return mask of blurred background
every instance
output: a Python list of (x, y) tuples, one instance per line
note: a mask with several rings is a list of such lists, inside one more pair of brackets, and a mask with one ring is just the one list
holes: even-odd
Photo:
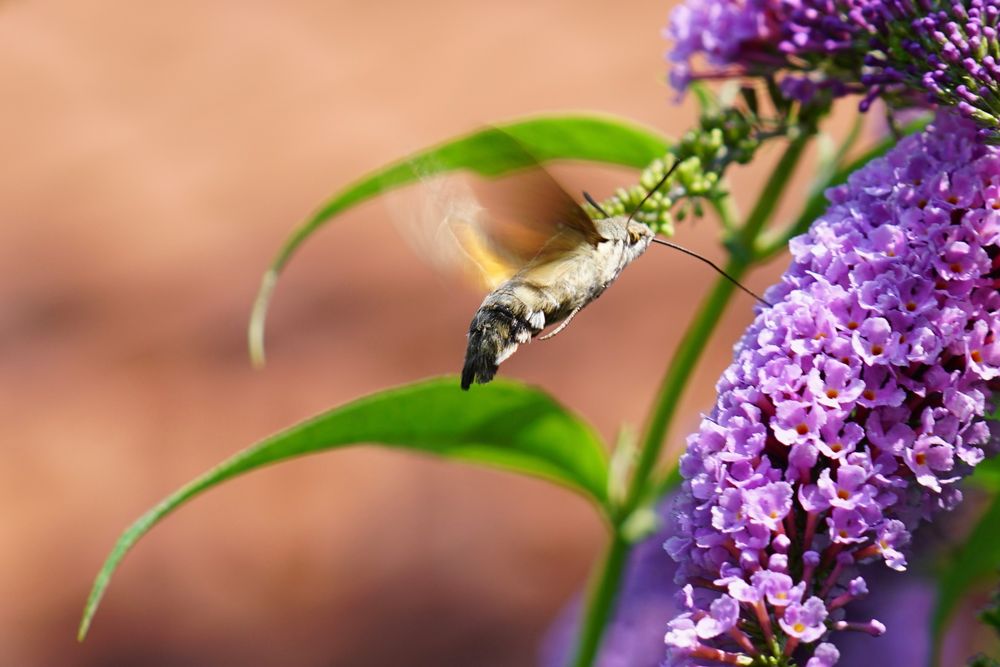
[[(261, 273), (286, 234), (325, 197), (361, 174), (403, 154), (487, 122), (537, 112), (586, 109), (621, 114), (677, 134), (695, 121), (692, 101), (677, 105), (666, 84), (661, 33), (671, 2), (642, 0), (616, 5), (555, 0), (510, 3), (318, 1), (133, 3), (122, 0), (19, 0), (0, 5), (0, 270), (0, 612), (0, 665), (351, 665), (524, 665), (533, 663), (547, 626), (582, 584), (603, 540), (603, 528), (584, 501), (559, 489), (515, 476), (364, 447), (299, 460), (243, 477), (199, 499), (157, 528), (124, 562), (84, 645), (75, 644), (75, 626), (93, 576), (120, 530), (160, 497), (233, 452), (306, 416), (374, 390), (460, 369), (468, 320), (483, 294), (451, 284), (428, 269), (401, 241), (381, 203), (364, 205), (334, 223), (304, 247), (280, 283), (268, 323), (269, 366), (257, 373), (248, 364), (244, 328)], [(639, 426), (683, 324), (714, 278), (699, 262), (654, 250), (552, 343), (528, 347), (503, 366), (504, 375), (541, 384), (612, 438), (622, 422)], [(713, 385), (750, 313), (751, 301), (740, 296), (712, 340), (669, 442), (674, 451), (711, 401)], [(568, 185), (601, 197), (635, 178), (631, 172), (572, 167), (556, 170)], [(680, 241), (719, 259), (715, 222), (707, 218), (679, 229)], [(755, 191), (775, 156), (769, 152), (753, 171), (736, 175), (738, 196)], [(784, 259), (747, 280), (757, 290), (775, 280)]]

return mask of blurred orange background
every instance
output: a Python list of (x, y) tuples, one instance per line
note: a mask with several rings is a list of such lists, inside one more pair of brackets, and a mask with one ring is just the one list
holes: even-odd
[[(245, 348), (245, 323), (262, 270), (286, 234), (324, 198), (361, 174), (403, 154), (492, 120), (562, 109), (617, 113), (677, 135), (695, 122), (693, 101), (677, 105), (665, 82), (663, 27), (672, 3), (650, 0), (613, 4), (545, 0), (531, 3), (286, 1), (137, 3), (120, 0), (20, 0), (0, 10), (0, 234), (0, 505), (0, 665), (351, 665), (531, 665), (549, 622), (580, 586), (603, 542), (603, 526), (584, 501), (555, 487), (507, 474), (364, 447), (302, 459), (241, 478), (199, 499), (160, 526), (124, 561), (84, 645), (74, 641), (76, 624), (93, 576), (120, 530), (163, 495), (235, 451), (305, 417), (368, 392), (460, 368), (468, 320), (483, 295), (441, 280), (405, 247), (379, 202), (352, 211), (309, 242), (280, 282), (269, 322), (269, 366), (251, 371)], [(502, 374), (542, 385), (612, 438), (623, 422), (639, 428), (672, 348), (714, 276), (698, 262), (654, 249), (553, 342), (529, 346), (504, 365)], [(739, 296), (708, 348), (668, 445), (675, 450), (712, 399), (712, 387), (750, 313), (751, 300)], [(568, 185), (601, 197), (635, 178), (629, 171), (574, 167), (556, 170)], [(681, 226), (678, 239), (718, 260), (717, 226), (709, 219)], [(772, 148), (752, 172), (737, 175), (738, 196), (756, 190), (775, 156)], [(747, 281), (760, 290), (776, 278), (782, 259)]]

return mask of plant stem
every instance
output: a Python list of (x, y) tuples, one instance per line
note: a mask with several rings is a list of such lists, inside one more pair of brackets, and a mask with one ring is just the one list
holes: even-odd
[(595, 572), (596, 576), (592, 581), (589, 589), (581, 625), (579, 638), (571, 666), (576, 667), (590, 667), (594, 662), (603, 636), (603, 632), (610, 618), (619, 584), (630, 546), (621, 534), (619, 527), (615, 526), (613, 534), (605, 552), (600, 570)]
[(804, 128), (799, 135), (791, 140), (767, 182), (754, 208), (749, 215), (741, 229), (737, 239), (742, 247), (749, 253), (752, 249), (755, 241), (766, 223), (774, 212), (798, 162), (805, 148), (815, 133)]

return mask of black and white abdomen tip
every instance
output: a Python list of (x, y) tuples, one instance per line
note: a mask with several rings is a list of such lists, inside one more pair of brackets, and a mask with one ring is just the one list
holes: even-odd
[(466, 391), (474, 383), (487, 383), (493, 379), (498, 369), (498, 365), (516, 351), (519, 344), (528, 342), (532, 337), (533, 329), (529, 322), (519, 317), (508, 307), (497, 304), (488, 304), (482, 306), (476, 313), (470, 325), (467, 350), (461, 378), (461, 388)]

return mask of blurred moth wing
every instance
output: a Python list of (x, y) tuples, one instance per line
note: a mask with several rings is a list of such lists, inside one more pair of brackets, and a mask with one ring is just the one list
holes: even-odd
[(538, 265), (557, 260), (577, 248), (583, 241), (598, 242), (599, 234), (590, 218), (541, 166), (535, 165), (501, 180), (488, 180), (459, 174), (436, 175), (434, 170), (412, 166), (419, 176), (418, 204), (408, 202), (395, 205), (394, 218), (401, 234), (419, 255), (441, 272), (464, 275), (479, 287), (493, 290), (530, 264)]
[(480, 289), (493, 290), (516, 273), (522, 263), (518, 258), (504, 249), (497, 239), (492, 238), (488, 230), (492, 225), (488, 212), (480, 202), (468, 181), (458, 176), (437, 176), (421, 175), (419, 190), (419, 203), (415, 206), (398, 207), (401, 211), (395, 216), (400, 233), (421, 257), (444, 275), (459, 276)]

